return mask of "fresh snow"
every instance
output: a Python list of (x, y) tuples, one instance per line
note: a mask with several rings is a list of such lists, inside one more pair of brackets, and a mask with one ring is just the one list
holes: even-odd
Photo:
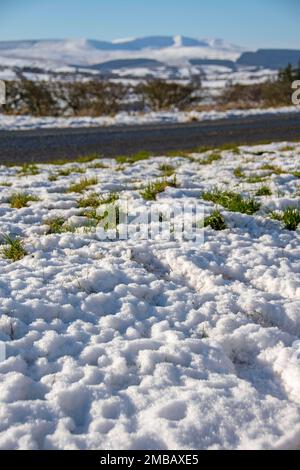
[(169, 123), (184, 123), (198, 121), (225, 119), (258, 115), (268, 115), (292, 113), (300, 112), (300, 106), (286, 106), (288, 107), (260, 109), (237, 110), (219, 111), (187, 111), (177, 112), (147, 112), (143, 113), (135, 112), (121, 112), (113, 116), (87, 117), (35, 117), (28, 115), (20, 116), (0, 114), (0, 130), (22, 130), (40, 128), (57, 128), (80, 127), (115, 126), (116, 125), (129, 125)]
[[(233, 175), (234, 169), (241, 166), (247, 175), (268, 175), (268, 171), (259, 169), (264, 163), (280, 166), (286, 173), (269, 175), (267, 182), (274, 196), (261, 197), (262, 209), (254, 216), (222, 211), (229, 229), (219, 232), (206, 228), (203, 243), (149, 240), (102, 241), (95, 232), (82, 227), (71, 233), (47, 235), (46, 219), (61, 216), (78, 225), (83, 221), (76, 204), (79, 194), (64, 192), (70, 184), (83, 176), (75, 173), (50, 182), (48, 177), (62, 168), (51, 165), (39, 165), (39, 175), (21, 177), (17, 167), (0, 167), (0, 183), (11, 183), (12, 187), (0, 186), (1, 232), (23, 237), (28, 255), (14, 264), (0, 256), (0, 340), (6, 347), (6, 359), (0, 362), (0, 449), (260, 449), (300, 447), (300, 328), (299, 229), (292, 233), (266, 215), (270, 211), (299, 205), (299, 180), (290, 173), (299, 170), (300, 145), (284, 144), (241, 148), (241, 152), (223, 151), (221, 160), (205, 166), (182, 157), (156, 157), (120, 168), (113, 160), (102, 160), (108, 168), (96, 169), (89, 164), (69, 164), (65, 166), (86, 169), (86, 177), (96, 176), (99, 183), (90, 190), (103, 193), (117, 191), (129, 198), (136, 209), (144, 212), (149, 204), (140, 197), (139, 190), (144, 183), (160, 176), (160, 163), (171, 163), (177, 167), (178, 188), (169, 188), (158, 196), (158, 202), (171, 205), (177, 202), (199, 201), (202, 191), (218, 186), (253, 195), (262, 184), (247, 184)], [(41, 198), (22, 209), (12, 209), (7, 201), (10, 193), (23, 190)], [(213, 204), (205, 202), (206, 213), (213, 211)]]
[(171, 37), (155, 37), (136, 38), (125, 40), (119, 40), (110, 42), (84, 39), (46, 40), (20, 41), (0, 41), (0, 57), (2, 65), (50, 67), (51, 68), (63, 65), (72, 65), (83, 66), (97, 64), (112, 60), (142, 58), (155, 59), (171, 65), (187, 63), (188, 59), (222, 59), (237, 60), (245, 49), (224, 42), (220, 40), (196, 40), (179, 36)]

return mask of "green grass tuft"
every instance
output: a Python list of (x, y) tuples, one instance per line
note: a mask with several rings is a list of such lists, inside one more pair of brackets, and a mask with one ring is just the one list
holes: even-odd
[(159, 170), (162, 172), (162, 176), (167, 177), (168, 177), (172, 176), (175, 172), (175, 167), (169, 164), (162, 164), (159, 166)]
[(167, 187), (177, 187), (177, 185), (176, 174), (173, 179), (169, 181), (165, 179), (160, 181), (153, 182), (149, 182), (148, 184), (140, 193), (144, 200), (151, 201), (157, 200), (156, 199), (157, 195), (163, 192), (164, 192)]
[(34, 164), (24, 164), (18, 171), (17, 173), (22, 176), (36, 175), (39, 174), (39, 168)]
[(49, 230), (48, 230), (47, 234), (60, 234), (68, 232), (72, 232), (75, 230), (72, 226), (65, 224), (65, 219), (61, 217), (54, 217), (56, 218), (49, 219), (45, 221), (45, 224), (49, 226)]
[(106, 165), (100, 162), (96, 163), (95, 163), (91, 165), (89, 165), (89, 168), (94, 169), (105, 169), (109, 168), (108, 165)]
[(300, 210), (299, 208), (287, 207), (281, 212), (273, 212), (271, 213), (271, 217), (275, 220), (282, 221), (286, 229), (291, 231), (295, 231), (300, 223)]
[(237, 167), (234, 171), (234, 176), (237, 178), (245, 178), (245, 174), (242, 169), (241, 167)]
[(216, 161), (222, 160), (221, 159), (222, 157), (220, 153), (219, 153), (216, 152), (209, 155), (203, 159), (198, 161), (201, 165), (209, 165)]
[(221, 205), (228, 210), (232, 212), (237, 212), (246, 214), (251, 215), (258, 211), (261, 207), (260, 203), (256, 201), (252, 198), (243, 198), (240, 194), (228, 191), (223, 191), (216, 189), (210, 192), (210, 191), (202, 193), (202, 198), (207, 201), (213, 202), (213, 203)]
[(4, 235), (3, 237), (6, 245), (2, 250), (2, 254), (6, 259), (10, 259), (11, 261), (15, 262), (20, 260), (27, 255), (27, 253), (23, 246), (23, 245), (22, 241), (18, 239), (14, 239), (14, 238), (8, 235)]
[(97, 178), (83, 178), (78, 182), (70, 185), (70, 186), (67, 190), (67, 192), (78, 192), (78, 193), (82, 192), (86, 189), (93, 185), (96, 185), (98, 182)]
[(227, 227), (225, 220), (225, 219), (221, 213), (217, 210), (216, 210), (212, 212), (212, 214), (204, 219), (204, 227), (206, 227), (210, 226), (213, 230), (220, 231), (225, 230)]
[(256, 196), (270, 196), (272, 195), (272, 191), (269, 187), (265, 185), (258, 189), (257, 193), (256, 191)]
[(19, 209), (28, 206), (28, 202), (35, 202), (39, 200), (36, 196), (34, 196), (24, 193), (18, 192), (20, 193), (14, 193), (10, 196), (9, 201), (10, 204), (12, 208)]
[(250, 184), (254, 184), (263, 182), (267, 179), (266, 178), (265, 176), (253, 175), (246, 179), (246, 183)]
[(269, 171), (273, 174), (279, 175), (287, 173), (283, 170), (283, 169), (275, 165), (269, 164), (264, 164), (261, 168), (261, 170), (265, 170)]
[(149, 159), (152, 155), (150, 152), (146, 151), (142, 151), (138, 152), (129, 156), (120, 156), (116, 157), (116, 161), (120, 164), (124, 164), (126, 163), (133, 164), (139, 161), (141, 161)]
[(107, 204), (111, 204), (117, 201), (119, 198), (118, 194), (114, 193), (107, 194), (103, 195), (99, 195), (95, 193), (92, 193), (78, 200), (77, 207), (82, 208), (91, 208), (89, 207), (95, 208), (99, 207), (101, 205)]

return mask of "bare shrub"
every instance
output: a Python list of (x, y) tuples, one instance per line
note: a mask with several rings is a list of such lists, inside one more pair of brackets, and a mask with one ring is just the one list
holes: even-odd
[(172, 83), (158, 79), (152, 79), (138, 86), (136, 91), (142, 98), (144, 104), (150, 107), (153, 111), (168, 110), (173, 108), (180, 109), (185, 109), (195, 102), (199, 100), (199, 96), (197, 96), (197, 92), (201, 89), (201, 83), (192, 82), (186, 85), (176, 83)]
[(12, 81), (7, 83), (7, 102), (4, 108), (4, 112), (8, 114), (29, 114), (35, 116), (47, 116), (72, 115), (76, 116), (85, 115), (91, 116), (108, 115), (112, 115), (118, 112), (121, 108), (122, 101), (127, 93), (127, 89), (124, 85), (103, 81), (71, 82), (64, 83), (62, 82), (36, 82), (24, 79), (17, 81)]
[(240, 108), (270, 107), (283, 106), (291, 104), (291, 87), (289, 83), (285, 81), (275, 80), (277, 81), (269, 81), (265, 83), (246, 85), (236, 84), (227, 86), (219, 98), (218, 102), (223, 106), (233, 108), (233, 107)]
[(127, 92), (127, 88), (124, 85), (107, 81), (93, 80), (95, 81), (81, 82), (77, 82), (65, 84), (58, 84), (56, 93), (57, 99), (63, 103), (65, 113), (74, 115), (75, 116), (86, 115), (90, 116), (109, 115), (113, 115), (120, 111), (123, 100)]
[(3, 110), (9, 114), (29, 114), (35, 116), (58, 115), (59, 111), (58, 105), (53, 93), (52, 84), (47, 82), (35, 82), (24, 78), (18, 81), (13, 81), (7, 82), (7, 95), (6, 104)]

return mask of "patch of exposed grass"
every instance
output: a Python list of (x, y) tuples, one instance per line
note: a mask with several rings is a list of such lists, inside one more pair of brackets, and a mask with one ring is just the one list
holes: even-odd
[(287, 173), (283, 170), (283, 169), (275, 165), (269, 164), (263, 164), (265, 165), (261, 166), (261, 170), (265, 170), (269, 171), (273, 174), (279, 175)]
[(244, 173), (242, 168), (241, 167), (237, 167), (234, 171), (234, 176), (237, 178), (245, 178), (245, 173)]
[(65, 168), (60, 170), (56, 173), (58, 177), (66, 177), (74, 173), (78, 173), (82, 174), (86, 172), (86, 169), (84, 168), (71, 167), (69, 168)]
[(203, 159), (198, 161), (201, 165), (209, 165), (216, 161), (222, 160), (221, 159), (222, 157), (220, 153), (215, 152), (207, 156)]
[(278, 212), (273, 212), (270, 214), (272, 219), (277, 220), (283, 222), (284, 225), (286, 229), (291, 231), (295, 231), (300, 223), (300, 208), (288, 207), (283, 210), (284, 211)]
[(149, 159), (152, 155), (150, 152), (146, 151), (142, 151), (138, 152), (129, 156), (120, 156), (116, 157), (116, 161), (120, 164), (124, 164), (126, 163), (133, 164), (139, 161), (141, 161)]
[(51, 181), (55, 181), (60, 177), (66, 177), (72, 174), (82, 174), (86, 172), (86, 168), (70, 167), (68, 168), (64, 168), (60, 170), (53, 174), (49, 175), (48, 180)]
[(177, 187), (177, 185), (176, 174), (171, 181), (166, 179), (160, 181), (150, 182), (148, 184), (140, 193), (144, 200), (152, 201), (156, 200), (157, 195), (163, 192), (164, 192), (167, 187)]
[(99, 195), (95, 193), (92, 193), (82, 198), (78, 201), (77, 206), (80, 208), (90, 208), (88, 207), (96, 208), (102, 205), (108, 204), (112, 204), (118, 200), (119, 198), (118, 194), (114, 193), (107, 194), (103, 195)]
[(159, 166), (159, 170), (162, 172), (162, 176), (167, 177), (168, 177), (172, 176), (175, 172), (175, 167), (173, 165), (167, 164), (162, 164)]
[(191, 161), (195, 161), (191, 154), (197, 152), (197, 148), (193, 150), (186, 151), (182, 150), (174, 150), (166, 152), (165, 154), (167, 157), (174, 158), (180, 157), (181, 158), (185, 158)]
[(252, 198), (243, 198), (240, 194), (229, 191), (223, 191), (216, 189), (214, 191), (210, 191), (202, 193), (202, 198), (207, 201), (209, 201), (222, 206), (228, 210), (233, 212), (237, 212), (246, 214), (251, 215), (258, 211), (261, 206), (259, 202)]
[(91, 165), (89, 165), (89, 168), (94, 169), (105, 169), (109, 168), (108, 165), (106, 165), (100, 162), (96, 163), (95, 163)]
[(280, 149), (280, 151), (285, 152), (289, 151), (293, 151), (296, 149), (293, 147), (288, 145)]
[(246, 183), (253, 184), (260, 183), (264, 182), (267, 178), (265, 176), (253, 175), (246, 179)]
[(300, 171), (295, 171), (291, 173), (292, 175), (293, 176), (297, 178), (300, 178)]
[(48, 230), (47, 234), (60, 234), (68, 232), (73, 232), (75, 229), (71, 226), (64, 223), (66, 222), (64, 218), (60, 217), (54, 217), (56, 218), (49, 219), (45, 221), (45, 224), (49, 226), (49, 230)]
[(269, 186), (268, 186), (265, 185), (258, 189), (257, 193), (256, 191), (256, 196), (270, 196), (272, 195), (272, 191)]
[(77, 158), (76, 161), (79, 163), (89, 163), (101, 157), (100, 156), (100, 155), (96, 153), (91, 153), (93, 154), (84, 155)]
[(49, 162), (46, 163), (51, 164), (57, 166), (63, 165), (74, 162), (81, 163), (90, 163), (96, 159), (100, 158), (102, 156), (96, 153), (91, 153), (93, 154), (85, 155), (81, 156), (76, 158), (70, 159), (65, 158), (47, 161)]
[(26, 176), (35, 175), (39, 174), (39, 168), (34, 164), (25, 164), (18, 170), (17, 174), (18, 174), (21, 176)]
[(235, 154), (237, 155), (240, 154), (240, 150), (238, 146), (234, 144), (222, 144), (224, 145), (216, 146), (202, 146), (198, 147), (196, 151), (199, 153), (202, 153), (210, 151), (219, 152), (217, 153), (224, 151), (230, 151)]
[(204, 219), (204, 227), (206, 227), (210, 226), (213, 230), (220, 231), (225, 230), (227, 227), (225, 220), (225, 219), (221, 213), (217, 210), (216, 210), (212, 212), (212, 214)]
[(119, 224), (120, 220), (120, 210), (118, 206), (114, 206), (114, 211), (108, 212), (108, 210), (104, 210), (104, 212), (100, 213), (97, 210), (97, 208), (93, 208), (89, 209), (83, 211), (81, 215), (87, 217), (90, 221), (90, 227), (95, 227), (100, 223), (105, 230), (116, 229)]
[(51, 182), (57, 181), (58, 177), (56, 174), (51, 174), (48, 176), (48, 180)]
[(231, 144), (224, 144), (217, 148), (221, 151), (231, 151), (233, 154), (238, 155), (240, 154), (240, 149), (237, 145)]
[(9, 201), (10, 204), (12, 208), (19, 209), (28, 206), (28, 202), (35, 202), (39, 200), (36, 196), (30, 195), (26, 193), (18, 192), (19, 193), (14, 193), (10, 196)]
[(97, 178), (83, 178), (78, 182), (70, 185), (68, 189), (67, 188), (67, 192), (79, 192), (77, 193), (83, 192), (83, 191), (91, 186), (96, 185), (98, 182)]
[(121, 165), (119, 165), (115, 167), (114, 170), (120, 172), (124, 171), (125, 170), (125, 166)]
[(15, 262), (20, 260), (27, 255), (26, 249), (25, 251), (22, 241), (20, 239), (16, 239), (8, 235), (3, 235), (4, 243), (5, 241), (6, 246), (2, 248), (2, 254), (5, 258)]
[(4, 181), (2, 181), (1, 183), (0, 181), (0, 186), (5, 187), (11, 187), (12, 185), (12, 183)]

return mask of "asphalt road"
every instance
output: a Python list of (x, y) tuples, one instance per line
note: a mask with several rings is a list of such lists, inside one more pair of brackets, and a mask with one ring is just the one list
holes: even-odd
[(49, 129), (21, 131), (0, 131), (0, 163), (44, 162), (62, 158), (71, 160), (79, 156), (97, 153), (106, 157), (113, 157), (119, 155), (127, 155), (142, 150), (152, 151), (156, 153), (171, 150), (189, 150), (199, 146), (220, 146), (224, 144), (253, 144), (268, 141), (300, 140), (300, 113), (289, 113), (278, 115), (262, 115), (243, 118), (232, 118), (224, 120), (198, 122), (185, 124), (148, 125), (98, 128)]

